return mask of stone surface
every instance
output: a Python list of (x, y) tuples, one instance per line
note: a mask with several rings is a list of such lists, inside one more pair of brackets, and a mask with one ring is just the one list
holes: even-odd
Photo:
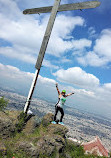
[[(37, 116), (28, 117), (27, 120), (27, 121), (22, 132), (25, 133), (25, 136), (24, 135), (20, 135), (24, 137), (23, 138), (17, 139), (16, 143), (13, 144), (14, 150), (14, 151), (19, 153), (21, 151), (26, 152), (24, 153), (28, 156), (26, 157), (38, 158), (44, 156), (42, 157), (47, 158), (53, 155), (54, 153), (55, 158), (59, 158), (62, 151), (64, 151), (66, 144), (67, 140), (66, 142), (65, 136), (68, 131), (68, 129), (64, 126), (58, 124), (54, 125), (55, 124), (50, 124), (53, 119), (53, 114), (49, 113), (43, 117), (42, 122), (41, 121)], [(17, 121), (17, 117), (15, 117), (15, 113), (13, 113), (13, 112), (8, 115), (5, 114), (0, 112), (0, 132), (1, 138), (7, 138), (14, 132), (15, 128), (14, 124), (15, 125)], [(1, 153), (3, 151), (6, 155), (7, 150), (6, 150), (5, 146), (0, 144), (0, 149)], [(40, 130), (40, 134), (41, 135), (33, 135), (34, 130), (38, 125), (38, 130)], [(26, 133), (27, 134), (29, 135), (26, 136)], [(9, 140), (11, 139), (13, 138), (9, 138)], [(69, 156), (65, 156), (67, 157), (69, 158)], [(43, 131), (41, 131), (42, 128)], [(43, 135), (42, 133), (43, 132)]]
[(50, 124), (48, 127), (49, 132), (55, 134), (62, 135), (60, 136), (65, 137), (66, 133), (68, 132), (68, 128), (62, 125), (56, 124), (57, 125), (53, 124)]
[(43, 118), (42, 122), (44, 126), (46, 126), (50, 124), (53, 120), (54, 116), (52, 113), (47, 113), (49, 114), (46, 114)]
[(6, 138), (11, 136), (15, 130), (15, 127), (14, 127), (12, 119), (6, 114), (4, 112), (0, 112), (0, 137), (2, 138)]
[(20, 142), (16, 144), (18, 150), (20, 150), (24, 151), (27, 155), (32, 157), (33, 158), (37, 158), (38, 156), (38, 151), (36, 147), (30, 142), (26, 141), (22, 142)]
[(27, 141), (22, 142), (18, 142), (16, 145), (18, 149), (19, 150), (20, 150), (24, 151), (27, 155), (32, 157), (35, 158), (39, 157), (41, 155), (46, 155), (46, 157), (51, 156), (56, 150), (57, 154), (56, 152), (57, 156), (61, 151), (62, 153), (63, 148), (65, 147), (65, 143), (64, 139), (60, 136), (56, 135), (48, 135), (44, 136), (38, 140), (39, 141), (35, 144), (32, 143)]
[(35, 117), (32, 117), (29, 119), (24, 127), (23, 132), (27, 134), (33, 133), (36, 127), (40, 125), (41, 123), (41, 119), (37, 116), (33, 116)]
[(61, 152), (65, 145), (65, 141), (64, 140), (61, 136), (57, 135), (47, 135), (43, 137), (37, 142), (37, 146), (39, 154), (41, 154), (41, 153), (49, 156), (55, 152), (56, 150), (58, 153)]

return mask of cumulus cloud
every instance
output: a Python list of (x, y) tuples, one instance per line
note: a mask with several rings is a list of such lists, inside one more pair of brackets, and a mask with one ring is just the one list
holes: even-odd
[(99, 57), (96, 53), (92, 51), (93, 52), (89, 51), (91, 52), (88, 52), (85, 56), (77, 57), (78, 62), (83, 65), (85, 66), (89, 66), (87, 65), (98, 67), (106, 65), (107, 62), (108, 64), (108, 59), (103, 57)]
[(99, 79), (95, 76), (92, 74), (87, 73), (79, 67), (74, 67), (67, 69), (68, 70), (61, 69), (54, 73), (53, 75), (57, 77), (57, 79), (63, 82), (71, 83), (80, 87), (85, 88), (95, 87), (99, 86)]
[[(6, 47), (2, 47), (0, 51), (1, 54), (9, 57), (24, 61), (24, 62), (31, 63), (35, 62), (35, 56), (36, 58), (39, 52), (43, 37), (49, 17), (49, 15), (39, 16), (40, 15), (35, 16), (23, 15), (22, 12), (19, 7), (20, 2), (18, 1), (6, 0), (5, 1), (1, 0), (0, 3), (2, 7), (1, 6), (0, 15), (0, 23), (3, 23), (0, 27), (0, 38), (7, 42), (8, 43)], [(77, 16), (75, 17), (67, 16), (59, 14), (56, 19), (51, 37), (47, 50), (47, 53), (56, 56), (60, 57), (59, 56), (72, 49), (78, 49), (78, 47), (82, 47), (82, 48), (89, 45), (87, 40), (85, 41), (84, 39), (84, 45), (82, 41), (78, 41), (70, 40), (71, 34), (73, 30), (74, 30), (76, 26), (83, 26), (84, 24), (84, 19), (81, 17)], [(49, 65), (53, 68), (57, 68), (57, 66), (52, 66), (52, 64), (47, 61), (48, 64), (44, 64), (44, 66)], [(28, 3), (32, 5), (34, 4), (35, 6), (34, 0), (32, 3), (32, 1)], [(22, 5), (26, 5), (24, 3), (27, 1), (24, 1)], [(67, 18), (69, 22), (67, 24)], [(10, 9), (6, 9), (10, 7)], [(46, 61), (43, 62), (46, 63)]]
[(96, 67), (108, 65), (111, 61), (111, 29), (105, 29), (103, 30), (102, 31), (99, 37), (95, 42), (95, 44), (93, 48), (93, 51), (87, 52), (87, 54), (85, 55), (80, 56), (82, 57), (77, 57), (78, 62), (83, 65), (86, 66), (88, 65), (93, 66), (98, 66)]
[(89, 27), (88, 32), (90, 38), (95, 38), (97, 36), (96, 31), (94, 27)]
[(105, 57), (110, 58), (109, 60), (111, 61), (111, 29), (106, 29), (102, 31), (99, 39), (96, 40), (96, 43), (94, 47), (94, 52), (95, 52), (100, 56), (101, 56)]
[[(6, 65), (0, 64), (0, 75), (1, 73), (0, 82), (0, 87), (4, 88), (8, 87), (8, 88), (13, 90), (17, 92), (20, 92), (22, 94), (28, 95), (28, 91), (31, 85), (32, 79), (33, 81), (34, 73), (26, 72), (22, 71), (16, 67), (14, 67), (10, 65)], [(46, 96), (45, 91), (45, 89), (49, 88), (49, 94), (52, 93), (52, 92), (55, 87), (55, 82), (56, 84), (55, 80), (49, 78), (43, 77), (40, 75), (39, 75), (37, 83), (37, 89), (34, 91), (39, 94), (37, 95), (40, 96), (45, 95), (45, 97), (48, 97), (48, 93)]]
[(82, 39), (78, 40), (74, 40), (73, 43), (75, 50), (77, 49), (78, 50), (82, 50), (86, 47), (91, 47), (92, 41), (90, 40), (85, 39)]
[(92, 41), (87, 39), (81, 39), (79, 40), (74, 40), (73, 43), (73, 55), (76, 56), (74, 55), (80, 56), (85, 52), (86, 48), (90, 48), (92, 44)]
[[(15, 59), (28, 63), (35, 65), (37, 59), (36, 55), (31, 54), (29, 50), (27, 50), (28, 49), (23, 47), (19, 48), (18, 46), (13, 46), (15, 47), (0, 47), (0, 54), (1, 54), (7, 57)], [(43, 66), (55, 69), (58, 69), (59, 67), (55, 65), (54, 65), (49, 61), (45, 59), (44, 58), (43, 65)], [(27, 51), (27, 54), (24, 53), (25, 48)]]
[[(1, 76), (0, 83), (0, 87), (4, 87), (2, 88), (8, 87), (8, 89), (11, 89), (17, 92), (21, 92), (21, 94), (28, 94), (28, 91), (31, 85), (32, 79), (33, 81), (34, 73), (26, 72), (22, 71), (16, 67), (14, 67), (10, 65), (4, 65), (0, 63), (0, 72)], [(38, 95), (45, 96), (47, 98), (55, 98), (52, 101), (56, 100), (55, 95), (57, 98), (57, 92), (55, 86), (56, 81), (53, 79), (48, 78), (46, 77), (42, 77), (40, 74), (37, 83), (37, 87), (35, 91), (37, 93), (36, 97)], [(83, 89), (75, 89), (74, 87), (62, 85), (60, 83), (59, 86), (60, 90), (65, 89), (66, 89), (67, 93), (74, 92), (75, 92), (76, 97), (79, 98), (84, 96), (85, 97), (93, 97), (95, 96), (94, 92), (89, 90)], [(45, 93), (45, 90), (46, 92), (48, 88), (48, 93)]]
[[(70, 40), (70, 36), (72, 38), (71, 34), (75, 27), (78, 26), (83, 26), (84, 24), (84, 19), (78, 16), (76, 17), (67, 16), (63, 15), (58, 15), (60, 16), (57, 16), (54, 26), (51, 37), (49, 43), (48, 50), (47, 48), (47, 53), (50, 54), (57, 56), (59, 56), (65, 53), (65, 52), (75, 48), (78, 47), (76, 44), (74, 46), (74, 41), (76, 40)], [(68, 20), (69, 22), (66, 21)]]
[(111, 83), (105, 83), (103, 87), (107, 90), (111, 92)]

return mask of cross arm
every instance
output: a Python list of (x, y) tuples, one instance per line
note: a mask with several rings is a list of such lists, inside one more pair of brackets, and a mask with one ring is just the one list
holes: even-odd
[[(60, 5), (58, 9), (59, 13), (61, 11), (68, 11), (73, 10), (84, 9), (95, 8), (99, 6), (100, 4), (100, 2), (98, 1), (88, 1), (86, 2), (76, 3), (68, 4)], [(27, 9), (23, 11), (23, 14), (31, 14), (46, 13), (51, 12), (52, 8), (52, 6), (48, 6), (50, 7), (45, 7), (37, 8)]]

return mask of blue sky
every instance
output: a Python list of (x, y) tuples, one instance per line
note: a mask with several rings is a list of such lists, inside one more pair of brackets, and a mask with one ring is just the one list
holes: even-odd
[[(74, 107), (88, 111), (105, 116), (110, 117), (111, 109), (111, 48), (111, 19), (110, 21), (111, 13), (111, 0), (100, 0), (101, 4), (100, 6), (94, 9), (86, 9), (82, 11), (79, 10), (63, 12), (59, 12), (56, 19), (51, 36), (46, 52), (39, 78), (34, 95), (43, 99), (55, 102), (57, 101), (57, 93), (55, 88), (55, 84), (57, 81), (61, 90), (66, 89), (67, 93), (71, 92), (75, 92), (76, 95), (69, 97), (66, 104)], [(28, 8), (40, 7), (53, 5), (54, 1), (50, 0), (18, 0), (0, 0), (0, 87), (10, 90), (13, 90), (22, 94), (28, 95), (28, 93), (33, 77), (35, 70), (35, 65), (36, 61), (40, 48), (43, 37), (47, 24), (50, 14), (23, 15), (22, 11)], [(83, 2), (87, 0), (61, 0), (61, 4), (64, 4), (78, 2)]]

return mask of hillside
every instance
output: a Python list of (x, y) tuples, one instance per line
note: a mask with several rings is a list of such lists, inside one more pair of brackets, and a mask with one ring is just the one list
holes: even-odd
[(66, 134), (68, 130), (65, 126), (49, 124), (52, 120), (53, 116), (50, 112), (42, 118), (42, 119), (37, 116), (28, 116), (22, 117), (25, 115), (19, 111), (6, 111), (5, 113), (0, 111), (0, 158), (29, 158), (92, 158), (96, 157), (94, 156), (89, 155), (89, 156), (84, 155), (83, 147), (76, 143), (66, 138)]

